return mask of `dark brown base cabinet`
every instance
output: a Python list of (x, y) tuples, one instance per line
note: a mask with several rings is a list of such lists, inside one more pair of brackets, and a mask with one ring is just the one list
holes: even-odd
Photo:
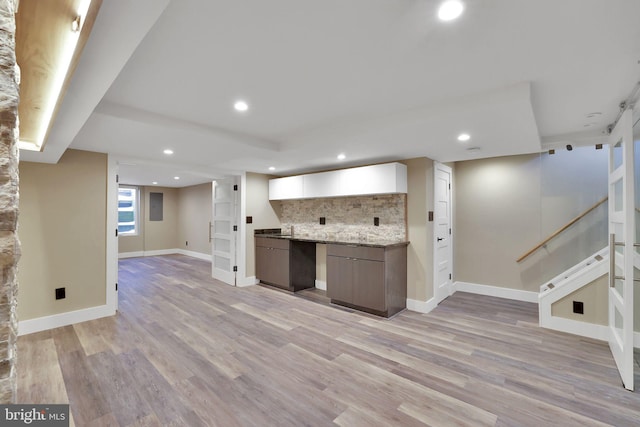
[(315, 287), (315, 281), (316, 247), (315, 243), (307, 242), (291, 241), (287, 239), (255, 237), (255, 260), (256, 276), (261, 282), (295, 292), (299, 290)]
[(327, 248), (327, 294), (331, 302), (365, 311), (382, 316), (389, 317), (406, 308), (407, 270), (407, 245), (396, 245), (383, 248), (353, 245), (329, 244)]

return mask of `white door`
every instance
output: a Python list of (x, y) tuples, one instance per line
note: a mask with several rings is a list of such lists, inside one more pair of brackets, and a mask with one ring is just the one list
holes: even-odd
[(633, 329), (633, 308), (635, 220), (634, 179), (634, 146), (632, 134), (632, 110), (628, 109), (624, 112), (609, 138), (609, 215), (610, 261), (608, 303), (609, 307), (609, 345), (619, 371), (624, 387), (629, 390), (634, 390)]
[(114, 312), (118, 310), (118, 236), (118, 191), (119, 187), (118, 178), (118, 164), (112, 155), (108, 155), (108, 162), (107, 201), (107, 229), (106, 234), (107, 238), (106, 245), (106, 305), (112, 308)]
[(436, 304), (440, 302), (451, 294), (452, 286), (452, 229), (451, 220), (452, 204), (451, 179), (452, 173), (451, 168), (440, 163), (434, 162), (434, 295), (436, 299)]
[(210, 227), (210, 238), (212, 246), (212, 277), (230, 285), (236, 286), (236, 245), (238, 221), (236, 216), (239, 188), (236, 178), (228, 178), (214, 181), (212, 186), (213, 218)]

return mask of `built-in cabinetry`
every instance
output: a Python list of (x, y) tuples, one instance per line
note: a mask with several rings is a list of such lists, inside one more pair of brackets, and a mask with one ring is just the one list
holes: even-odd
[(268, 237), (264, 234), (255, 236), (255, 260), (256, 276), (261, 282), (294, 292), (304, 289), (315, 287), (316, 263), (316, 243), (327, 244), (327, 296), (334, 303), (388, 317), (397, 313), (406, 307), (407, 274), (407, 242), (387, 244), (380, 243), (376, 244), (367, 243), (351, 244), (288, 236)]
[(327, 296), (335, 303), (355, 308), (384, 316), (392, 316), (406, 307), (407, 272), (407, 248), (405, 244), (382, 247), (374, 247), (358, 245), (330, 244), (327, 247)]
[(303, 176), (301, 175), (269, 180), (269, 199), (273, 200), (296, 199), (303, 198)]
[(261, 237), (255, 237), (255, 262), (256, 276), (260, 281), (270, 285), (296, 292), (302, 289), (315, 287), (315, 273), (316, 245), (312, 242), (292, 241), (288, 239)]
[(270, 179), (269, 184), (269, 200), (276, 200), (333, 197), (382, 194), (407, 193), (407, 169), (405, 165), (400, 163), (383, 164), (352, 168), (320, 173), (308, 174), (282, 178)]

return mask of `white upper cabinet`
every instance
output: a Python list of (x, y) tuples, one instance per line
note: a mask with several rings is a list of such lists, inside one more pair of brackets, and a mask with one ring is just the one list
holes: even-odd
[(269, 180), (269, 200), (279, 200), (303, 198), (303, 176), (291, 176), (293, 177), (278, 178)]
[(389, 194), (394, 193), (407, 193), (407, 170), (405, 165), (398, 163), (390, 163), (386, 164), (369, 166), (340, 170), (340, 188), (339, 195), (347, 196), (354, 195)]
[(361, 167), (275, 179), (269, 180), (269, 200), (276, 200), (331, 197), (362, 195), (407, 193), (407, 169), (405, 165), (398, 163), (385, 164)]
[(341, 184), (341, 175), (335, 172), (341, 172), (339, 171), (333, 171), (327, 172), (303, 175), (303, 192), (304, 198), (315, 198), (330, 197), (334, 196), (340, 192)]

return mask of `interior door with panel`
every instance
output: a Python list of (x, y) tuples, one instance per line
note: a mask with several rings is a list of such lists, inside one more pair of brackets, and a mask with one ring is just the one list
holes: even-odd
[(609, 317), (609, 345), (625, 388), (629, 390), (634, 390), (633, 330), (634, 280), (635, 234), (636, 234), (635, 219), (634, 146), (632, 125), (633, 113), (629, 108), (622, 115), (609, 137), (609, 232), (610, 240), (609, 247), (610, 261), (608, 303)]
[(215, 180), (212, 186), (213, 216), (209, 231), (210, 239), (212, 246), (212, 277), (230, 285), (236, 286), (236, 246), (238, 221), (236, 216), (239, 190), (239, 186), (235, 177), (223, 179)]
[(452, 172), (451, 168), (440, 163), (434, 162), (434, 259), (434, 295), (438, 304), (451, 294), (452, 276), (452, 259), (453, 255), (451, 215), (452, 211), (452, 201), (451, 182)]

